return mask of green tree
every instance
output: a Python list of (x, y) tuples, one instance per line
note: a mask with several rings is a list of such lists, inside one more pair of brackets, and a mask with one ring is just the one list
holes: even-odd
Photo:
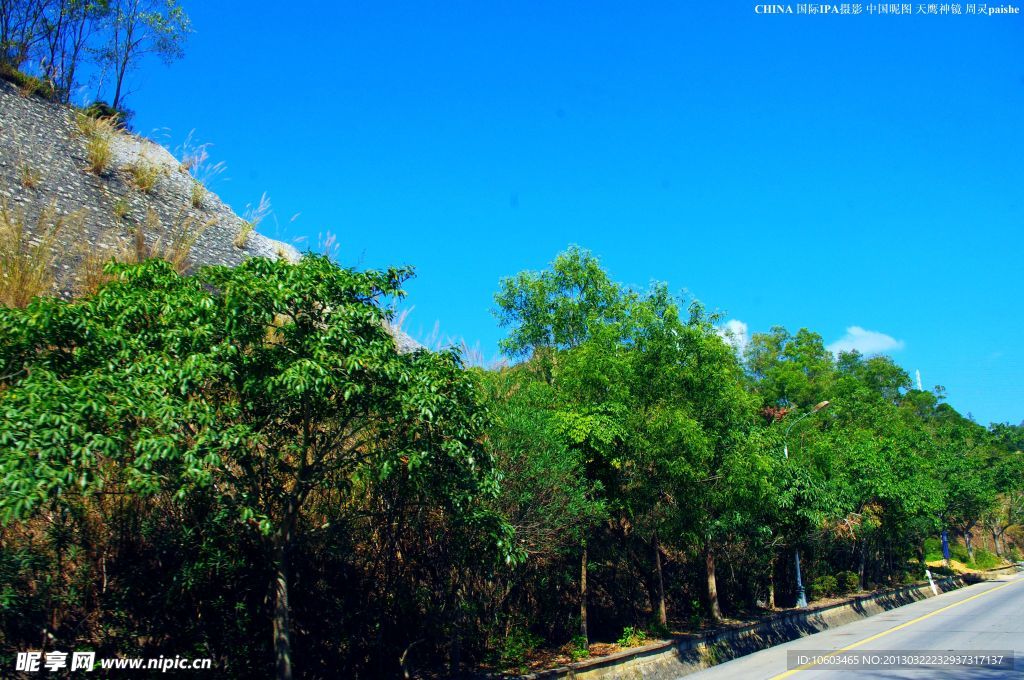
[[(628, 391), (621, 371), (625, 367), (620, 351), (631, 293), (612, 281), (592, 253), (574, 246), (556, 257), (549, 268), (541, 272), (524, 272), (502, 281), (495, 299), (497, 306), (495, 312), (501, 326), (509, 328), (509, 336), (501, 342), (502, 350), (514, 356), (530, 357), (523, 368), (534, 371), (554, 387), (556, 427), (564, 442), (583, 457), (588, 496), (593, 502), (610, 509), (614, 504), (621, 464), (620, 456), (626, 431), (622, 424), (628, 412), (621, 399)], [(580, 634), (588, 640), (587, 589), (588, 561), (587, 535), (583, 533), (580, 547)]]
[(508, 636), (525, 627), (563, 636), (566, 631), (550, 598), (557, 597), (563, 579), (574, 580), (572, 564), (576, 562), (581, 546), (592, 528), (608, 516), (605, 500), (588, 477), (585, 450), (569, 444), (564, 434), (560, 402), (554, 389), (535, 372), (518, 366), (493, 372), (478, 372), (491, 416), (486, 441), (501, 479), (500, 492), (493, 502), (494, 509), (515, 529), (515, 545), (526, 557), (523, 564), (515, 564), (503, 571), (500, 578), (488, 579), (484, 588), (485, 605), (494, 606), (494, 613), (479, 619), (496, 621), (498, 639), (489, 646), (502, 648)]
[(568, 447), (561, 435), (556, 399), (552, 387), (517, 367), (494, 372), (478, 372), (490, 416), (486, 446), (491, 453), (502, 482), (499, 494), (494, 501), (497, 511), (514, 527), (517, 544), (532, 561), (548, 561), (578, 546), (588, 527), (605, 516), (602, 501), (593, 498), (586, 481), (585, 462), (579, 450)]
[(1016, 425), (1012, 425), (1008, 423), (994, 423), (990, 425), (989, 430), (997, 444), (1001, 446), (1006, 450), (1012, 452), (1019, 452), (1024, 451), (1024, 423)]
[(101, 30), (110, 10), (110, 0), (48, 0), (49, 9), (45, 18), (45, 36), (43, 60), (45, 75), (65, 103), (70, 101), (71, 94), (78, 83), (79, 68), (89, 55), (89, 47), (94, 36)]
[(626, 290), (612, 281), (599, 262), (590, 252), (577, 246), (572, 246), (566, 251), (558, 255), (548, 268), (540, 272), (525, 271), (502, 280), (495, 296), (495, 314), (501, 327), (509, 328), (509, 336), (498, 343), (502, 351), (513, 357), (533, 357), (550, 382), (554, 350), (576, 347), (589, 338), (593, 327), (600, 324), (621, 322), (625, 317), (630, 296)]
[(156, 55), (167, 64), (183, 56), (183, 46), (188, 34), (192, 32), (190, 19), (177, 0), (110, 0), (110, 26), (107, 32), (107, 44), (100, 49), (101, 64), (113, 72), (114, 92), (111, 104), (116, 111), (123, 105), (125, 80), (128, 73), (138, 65), (141, 59), (147, 55)]
[(826, 397), (820, 396), (828, 393), (833, 374), (834, 362), (831, 354), (825, 347), (819, 334), (802, 328), (793, 336), (784, 327), (776, 326), (768, 333), (754, 333), (746, 351), (746, 363), (757, 392), (767, 406), (807, 408)]
[(40, 298), (23, 310), (0, 309), (0, 374), (6, 375), (0, 398), (5, 417), (0, 426), (1, 517), (4, 522), (26, 518), (45, 504), (114, 489), (135, 494), (169, 491), (183, 497), (193, 488), (212, 488), (242, 524), (259, 536), (271, 561), (273, 576), (273, 634), (278, 678), (292, 677), (288, 556), (305, 502), (314, 490), (332, 494), (343, 503), (360, 479), (405, 478), (421, 493), (442, 502), (455, 522), (480, 525), (510, 551), (508, 530), (476, 501), (497, 491), (489, 457), (479, 444), (484, 420), (472, 381), (453, 352), (400, 354), (386, 328), (380, 298), (400, 295), (408, 269), (360, 272), (338, 268), (323, 257), (309, 256), (297, 264), (253, 258), (237, 268), (209, 267), (194, 277), (181, 277), (166, 263), (154, 260), (138, 266), (111, 265), (115, 280), (88, 299), (74, 304)]
[(48, 0), (0, 0), (0, 65), (15, 69), (20, 68), (43, 39)]
[(675, 385), (670, 401), (679, 409), (674, 419), (682, 436), (677, 444), (665, 450), (671, 462), (671, 449), (676, 451), (671, 477), (680, 506), (680, 535), (699, 547), (704, 561), (708, 610), (714, 621), (722, 618), (717, 579), (717, 559), (725, 542), (738, 532), (746, 532), (770, 488), (767, 480), (772, 465), (764, 448), (753, 445), (751, 438), (755, 401), (745, 388), (743, 372), (733, 350), (718, 334), (714, 326), (715, 318), (706, 314), (701, 306), (693, 304), (685, 324), (667, 328), (673, 341), (662, 343), (663, 351), (672, 358), (664, 364), (663, 379)]
[(821, 445), (830, 447), (834, 463), (836, 483), (843, 500), (840, 515), (832, 518), (833, 528), (853, 540), (861, 586), (865, 587), (865, 573), (869, 559), (876, 549), (889, 556), (888, 565), (906, 563), (907, 552), (924, 538), (916, 532), (934, 530), (941, 488), (936, 484), (929, 465), (930, 437), (920, 420), (901, 407), (911, 385), (909, 376), (887, 357), (864, 358), (856, 352), (839, 356), (836, 378), (832, 386), (829, 429)]
[[(993, 471), (995, 487), (998, 493), (996, 502), (983, 519), (987, 529), (991, 532), (995, 551), (1001, 557), (1004, 553), (1004, 537), (1008, 529), (1016, 525), (1024, 524), (1024, 455), (1018, 449), (1004, 452), (998, 456)], [(1005, 444), (997, 438), (997, 443)]]

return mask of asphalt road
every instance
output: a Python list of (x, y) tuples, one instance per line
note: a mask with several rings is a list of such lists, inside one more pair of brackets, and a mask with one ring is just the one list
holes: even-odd
[[(818, 680), (910, 679), (939, 678), (953, 680), (968, 679), (1024, 678), (1024, 573), (952, 591), (871, 617), (752, 654), (688, 676), (699, 680), (746, 680), (767, 679)], [(787, 665), (790, 651), (812, 652), (845, 650), (844, 658), (859, 654), (889, 662), (897, 653), (926, 650), (937, 654), (951, 650), (978, 653), (986, 651), (1014, 650), (1016, 656), (1015, 669), (989, 669), (974, 667), (921, 668), (888, 666), (858, 669), (825, 669), (811, 665), (797, 669)]]

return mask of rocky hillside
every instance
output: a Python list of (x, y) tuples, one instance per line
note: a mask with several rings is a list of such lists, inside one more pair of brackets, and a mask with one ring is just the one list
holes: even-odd
[[(88, 262), (101, 264), (113, 257), (129, 259), (143, 247), (148, 253), (166, 256), (170, 250), (183, 251), (183, 271), (205, 264), (237, 265), (249, 257), (260, 256), (297, 261), (301, 254), (290, 245), (248, 230), (247, 222), (197, 180), (189, 167), (165, 148), (149, 139), (121, 131), (109, 134), (109, 161), (98, 173), (90, 157), (88, 119), (74, 109), (33, 96), (25, 96), (11, 84), (0, 79), (0, 204), (5, 218), (26, 225), (31, 243), (48, 243), (40, 232), (56, 218), (67, 222), (52, 243), (57, 293), (67, 297), (84, 288), (82, 279), (89, 274)], [(397, 328), (389, 328), (401, 351), (412, 351), (422, 346)], [(141, 189), (136, 173), (139, 166), (151, 170), (152, 187)]]
[(139, 237), (153, 253), (171, 245), (188, 250), (185, 268), (205, 264), (237, 264), (251, 256), (298, 258), (299, 253), (289, 245), (248, 230), (247, 223), (193, 177), (189, 168), (162, 146), (150, 140), (125, 132), (108, 133), (108, 160), (99, 171), (91, 161), (87, 119), (73, 109), (32, 96), (24, 96), (10, 83), (0, 81), (0, 201), (6, 204), (7, 214), (37, 230), (40, 213), (65, 216), (68, 226), (52, 245), (61, 252), (56, 264), (59, 293), (66, 294), (75, 289), (85, 259), (96, 261), (136, 250)]

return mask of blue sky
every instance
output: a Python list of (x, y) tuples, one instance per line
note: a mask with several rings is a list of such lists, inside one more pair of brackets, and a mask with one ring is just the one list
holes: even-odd
[(942, 383), (953, 406), (983, 422), (1024, 420), (1022, 256), (1024, 252), (1024, 19), (1018, 16), (759, 16), (750, 2), (486, 2), (450, 0), (443, 3), (185, 1), (195, 28), (184, 59), (169, 68), (149, 64), (135, 77), (135, 127), (175, 147), (191, 129), (229, 169), (211, 187), (239, 211), (267, 192), (275, 211), (261, 231), (312, 248), (329, 232), (337, 236), (341, 264), (363, 266), (415, 264), (418, 275), (409, 287), (407, 330), (424, 338), (436, 327), (492, 355), (502, 334), (489, 312), (499, 278), (524, 269), (540, 269), (571, 242), (593, 250), (618, 280), (644, 287), (652, 280), (666, 281), (756, 332), (778, 325), (812, 328), (832, 344), (852, 333), (845, 346), (887, 351), (912, 374), (919, 369), (926, 389)]

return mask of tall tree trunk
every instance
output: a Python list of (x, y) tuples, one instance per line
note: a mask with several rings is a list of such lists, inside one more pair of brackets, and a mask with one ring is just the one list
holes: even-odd
[(587, 613), (587, 566), (588, 552), (586, 542), (584, 542), (582, 551), (581, 564), (580, 603), (580, 634), (584, 640), (584, 644), (589, 644)]
[(770, 610), (774, 610), (776, 606), (774, 579), (776, 563), (775, 552), (772, 550), (769, 562), (769, 569), (767, 583), (768, 594), (767, 597), (767, 605)]
[(715, 558), (712, 549), (709, 545), (705, 551), (708, 605), (709, 603), (709, 613), (713, 621), (720, 622), (723, 618), (719, 603), (718, 595), (717, 591)]
[(866, 590), (865, 574), (866, 564), (866, 555), (867, 547), (866, 540), (862, 539), (861, 538), (858, 563), (859, 588), (862, 591)]
[(1002, 557), (1003, 551), (1000, 541), (1001, 537), (1001, 533), (997, 531), (996, 527), (991, 529), (993, 539), (994, 549), (997, 556)]
[(116, 74), (116, 81), (115, 92), (112, 104), (111, 105), (113, 109), (120, 110), (122, 87), (126, 73), (128, 62), (126, 57), (120, 66)]
[(273, 632), (277, 674), (277, 680), (292, 680), (291, 650), (290, 637), (290, 614), (288, 598), (288, 576), (285, 550), (283, 545), (274, 545), (274, 579)]
[(660, 545), (657, 532), (655, 532), (653, 537), (654, 551), (657, 581), (657, 594), (658, 598), (657, 607), (657, 620), (661, 626), (667, 626), (667, 610), (665, 596), (662, 564), (660, 554)]
[(974, 551), (972, 543), (972, 535), (970, 530), (965, 530), (963, 533), (963, 537), (964, 539), (969, 561), (974, 562)]

